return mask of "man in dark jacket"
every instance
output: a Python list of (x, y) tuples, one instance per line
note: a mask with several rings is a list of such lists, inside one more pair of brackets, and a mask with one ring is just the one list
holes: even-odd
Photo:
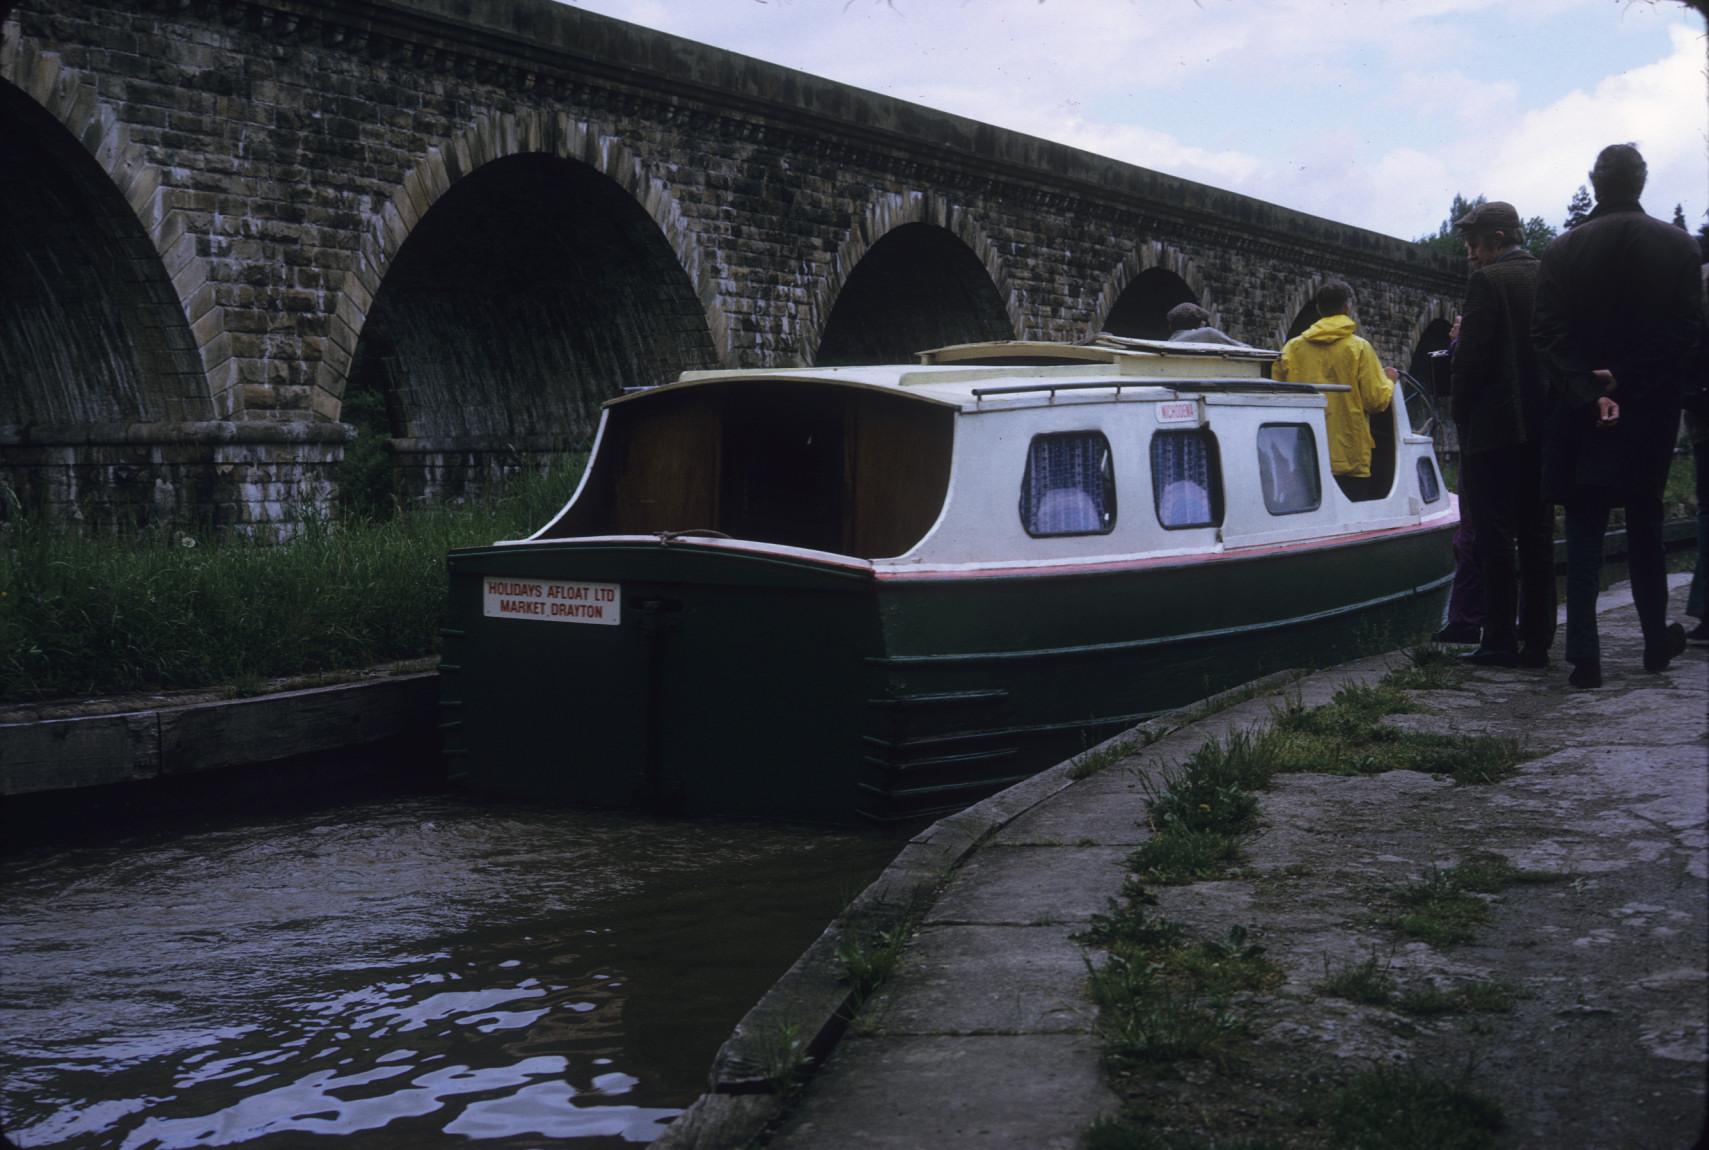
[(1624, 506), (1633, 599), (1643, 633), (1645, 670), (1661, 671), (1685, 646), (1683, 627), (1667, 624), (1661, 500), (1679, 424), (1681, 385), (1702, 322), (1697, 247), (1688, 233), (1645, 214), (1638, 202), (1648, 171), (1636, 147), (1618, 143), (1602, 150), (1590, 175), (1598, 204), (1587, 219), (1555, 240), (1543, 255), (1536, 291), (1533, 334), (1552, 398), (1544, 449), (1544, 495), (1565, 506), (1568, 554), (1566, 658), (1575, 666), (1569, 681), (1580, 688), (1601, 686), (1602, 671), (1595, 613), (1604, 533), (1610, 507)]
[(1451, 413), (1460, 434), (1462, 504), (1470, 510), (1486, 603), (1482, 644), (1464, 659), (1479, 665), (1544, 667), (1555, 630), (1556, 607), (1553, 556), (1553, 510), (1541, 493), (1540, 449), (1544, 396), (1530, 327), (1539, 262), (1519, 245), (1522, 224), (1513, 205), (1495, 200), (1477, 206), (1456, 223), (1473, 266), (1452, 359)]

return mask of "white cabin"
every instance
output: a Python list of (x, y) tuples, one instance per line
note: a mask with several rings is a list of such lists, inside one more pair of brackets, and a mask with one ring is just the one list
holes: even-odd
[(562, 513), (523, 544), (571, 538), (690, 535), (711, 545), (810, 553), (897, 574), (1113, 563), (1270, 546), (1451, 520), (1458, 513), (1440, 475), (1429, 438), (1412, 431), (1400, 394), (1381, 419), (1373, 475), (1390, 478), (1385, 497), (1351, 501), (1331, 478), (1321, 386), (1271, 382), (1264, 376), (1275, 353), (1261, 349), (1104, 338), (1087, 345), (1014, 342), (963, 345), (924, 352), (918, 365), (697, 372), (607, 402), (583, 483)]

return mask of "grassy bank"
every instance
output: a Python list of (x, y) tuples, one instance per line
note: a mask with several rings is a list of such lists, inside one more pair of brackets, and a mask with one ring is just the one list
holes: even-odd
[(435, 652), (446, 601), (446, 551), (530, 533), (568, 500), (585, 460), (574, 455), (544, 474), (519, 479), (493, 499), (336, 523), (310, 522), (295, 540), (271, 546), (164, 530), (133, 538), (73, 535), (14, 518), (0, 533), (0, 703), (83, 695), (235, 685), (424, 656)]

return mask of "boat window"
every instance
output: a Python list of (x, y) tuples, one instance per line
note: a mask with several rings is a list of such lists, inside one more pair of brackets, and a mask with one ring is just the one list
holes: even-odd
[(1159, 524), (1168, 529), (1176, 529), (1219, 525), (1222, 517), (1222, 496), (1219, 457), (1215, 438), (1206, 428), (1174, 431), (1158, 431), (1152, 437), (1150, 450), (1154, 497)]
[(1420, 458), (1417, 462), (1417, 473), (1421, 497), (1425, 503), (1433, 503), (1441, 499), (1441, 487), (1432, 461), (1427, 458)]
[(1274, 515), (1286, 515), (1316, 510), (1321, 504), (1321, 488), (1314, 433), (1310, 424), (1266, 424), (1260, 427), (1257, 438), (1258, 458), (1262, 493), (1268, 511)]
[(1097, 431), (1038, 435), (1032, 439), (1022, 483), (1019, 507), (1021, 521), (1028, 534), (1035, 537), (1110, 533), (1116, 521), (1116, 496), (1112, 457), (1107, 438)]

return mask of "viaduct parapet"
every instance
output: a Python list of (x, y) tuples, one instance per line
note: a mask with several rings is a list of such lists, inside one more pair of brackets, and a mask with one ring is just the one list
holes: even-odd
[(1386, 359), (1405, 365), (1444, 341), (1464, 270), (1409, 243), (539, 0), (9, 0), (0, 7), (0, 476), (26, 508), (99, 527), (195, 523), (264, 534), (331, 505), (351, 443), (384, 441), (397, 490), (410, 499), (439, 499), (587, 442), (603, 398), (695, 368), (895, 361), (934, 344), (989, 338), (1079, 339), (1098, 331), (1158, 335), (1168, 306), (1195, 298), (1238, 338), (1274, 347), (1297, 327), (1316, 283), (1333, 274), (1355, 285), (1363, 327)]

